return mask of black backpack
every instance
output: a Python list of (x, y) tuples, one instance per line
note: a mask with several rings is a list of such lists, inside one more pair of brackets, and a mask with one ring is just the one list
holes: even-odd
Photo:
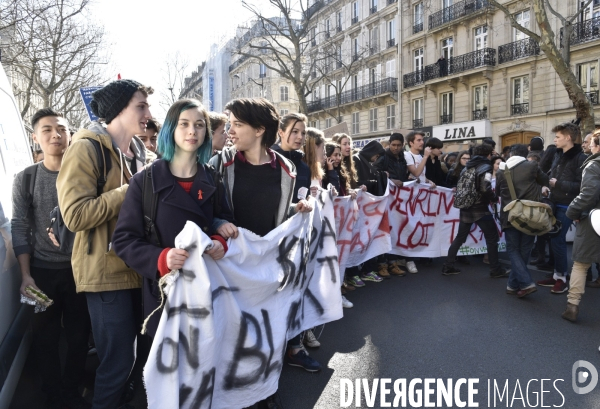
[[(144, 176), (142, 184), (142, 199), (144, 222), (144, 231), (145, 237), (149, 239), (151, 243), (157, 246), (162, 247), (160, 236), (157, 230), (154, 222), (156, 217), (156, 213), (158, 201), (158, 195), (154, 194), (152, 186), (152, 164), (144, 168)], [(221, 202), (221, 194), (223, 193), (222, 178), (221, 174), (211, 165), (205, 164), (204, 167), (209, 179), (217, 189), (215, 193), (211, 198), (211, 202), (213, 206), (213, 216), (220, 215), (222, 209)]]
[[(62, 218), (59, 207), (57, 206), (50, 212), (50, 226), (53, 230), (56, 239), (60, 246), (60, 250), (68, 254), (72, 253), (75, 236), (75, 233), (68, 230)], [(33, 197), (35, 186), (35, 182), (39, 163), (24, 169), (23, 178), (24, 182), (21, 187), (23, 196), (29, 205), (28, 216), (32, 230), (32, 248), (35, 235), (35, 222), (33, 214)], [(94, 139), (85, 138), (91, 142), (95, 149), (97, 155), (99, 170), (99, 177), (97, 181), (97, 196), (101, 195), (109, 173), (112, 164), (110, 156), (110, 150)], [(88, 237), (88, 254), (90, 254), (92, 239), (95, 228), (92, 228)]]
[(481, 193), (477, 191), (477, 167), (471, 167), (463, 170), (459, 178), (454, 197), (454, 202), (453, 206), (459, 209), (467, 209), (474, 205), (481, 197)]

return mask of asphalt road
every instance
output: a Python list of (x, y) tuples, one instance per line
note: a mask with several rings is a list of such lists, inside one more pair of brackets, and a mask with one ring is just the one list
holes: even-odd
[[(505, 293), (506, 279), (489, 279), (488, 266), (472, 256), (470, 266), (459, 265), (463, 272), (455, 276), (441, 276), (442, 259), (433, 260), (430, 264), (418, 263), (419, 273), (373, 283), (347, 294), (347, 298), (354, 303), (354, 308), (345, 310), (344, 318), (315, 331), (323, 346), (309, 351), (323, 366), (321, 373), (311, 374), (301, 369), (285, 365), (280, 382), (279, 395), (285, 409), (340, 408), (340, 379), (348, 379), (354, 386), (357, 379), (366, 379), (370, 388), (374, 379), (390, 378), (388, 402), (392, 403), (395, 397), (393, 381), (406, 379), (407, 390), (411, 380), (430, 378), (452, 379), (452, 386), (461, 379), (476, 379), (472, 401), (482, 407), (523, 408), (533, 407), (600, 408), (600, 385), (586, 395), (575, 394), (572, 387), (572, 368), (575, 361), (586, 360), (600, 369), (600, 289), (588, 289), (581, 306), (579, 323), (573, 324), (560, 317), (566, 305), (566, 294), (554, 295), (545, 286), (522, 300)], [(41, 408), (41, 396), (34, 372), (34, 362), (28, 362), (11, 409)], [(88, 360), (88, 376), (84, 382), (88, 399), (93, 385), (93, 369), (98, 362), (91, 356)], [(363, 392), (360, 406), (353, 400), (349, 407), (383, 407), (378, 388), (374, 406), (368, 406)], [(452, 405), (435, 405), (438, 388), (433, 384), (432, 407), (460, 407), (454, 398)], [(139, 409), (146, 406), (141, 388), (132, 403)], [(458, 396), (461, 401), (468, 401), (466, 384), (460, 386)], [(543, 278), (545, 273), (533, 271), (534, 280)], [(502, 399), (495, 393), (494, 381), (500, 394), (507, 388)], [(406, 407), (421, 407), (410, 402), (407, 397)], [(417, 384), (416, 391), (422, 391), (424, 384)]]

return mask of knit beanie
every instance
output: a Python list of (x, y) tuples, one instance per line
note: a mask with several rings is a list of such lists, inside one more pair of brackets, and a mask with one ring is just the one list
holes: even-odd
[(531, 149), (531, 151), (543, 151), (544, 149), (544, 142), (542, 138), (538, 136), (532, 138), (529, 145)]
[(97, 117), (105, 120), (106, 124), (109, 124), (122, 110), (126, 108), (133, 95), (139, 88), (141, 84), (133, 80), (118, 80), (110, 83), (98, 90), (92, 93), (92, 100), (89, 105), (92, 111)]

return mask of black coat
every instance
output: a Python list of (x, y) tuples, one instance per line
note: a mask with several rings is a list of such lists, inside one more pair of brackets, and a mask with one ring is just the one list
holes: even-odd
[(439, 158), (436, 158), (436, 161), (434, 162), (430, 159), (432, 158), (428, 156), (425, 168), (425, 174), (426, 178), (434, 183), (438, 186), (442, 187), (446, 187), (446, 175), (443, 170), (441, 162)]
[[(184, 191), (170, 171), (168, 161), (159, 160), (152, 163), (152, 186), (154, 194), (158, 196), (156, 214), (154, 221), (162, 246), (155, 246), (145, 234), (142, 193), (143, 180), (145, 172), (139, 172), (132, 178), (123, 203), (112, 239), (112, 244), (117, 255), (139, 274), (143, 277), (143, 313), (145, 319), (160, 303), (160, 294), (157, 284), (160, 277), (158, 270), (158, 259), (164, 248), (175, 248), (175, 237), (182, 231), (187, 221), (191, 221), (198, 225), (208, 235), (214, 234), (214, 196), (217, 191), (212, 179), (203, 166), (198, 166), (198, 170), (189, 194)], [(223, 193), (220, 201), (221, 213), (218, 218), (233, 222), (233, 216), (229, 210), (223, 189)], [(161, 315), (158, 311), (152, 317), (148, 325), (148, 334), (154, 337)], [(202, 199), (198, 199), (201, 191)]]
[(582, 177), (582, 166), (588, 156), (582, 150), (581, 145), (575, 144), (571, 149), (563, 153), (562, 149), (558, 149), (555, 155), (550, 172), (550, 178), (556, 178), (557, 182), (551, 190), (551, 194), (550, 199), (556, 204), (568, 206), (575, 197), (579, 195)]
[(385, 150), (381, 144), (377, 141), (371, 141), (360, 151), (352, 157), (357, 173), (358, 181), (358, 185), (365, 185), (369, 193), (376, 195), (382, 195), (384, 192), (381, 192), (382, 188), (385, 191), (385, 186), (387, 186), (387, 177), (384, 173), (383, 175), (371, 164), (370, 159), (375, 155), (379, 155), (381, 156), (385, 154)]
[(303, 152), (295, 150), (291, 151), (284, 151), (279, 145), (275, 144), (270, 148), (292, 162), (296, 168), (296, 176), (294, 190), (292, 198), (292, 203), (296, 203), (299, 201), (298, 196), (298, 192), (301, 187), (305, 187), (310, 190), (311, 181), (310, 168), (303, 160), (304, 155)]
[(400, 153), (397, 157), (391, 153), (390, 149), (387, 148), (384, 155), (380, 156), (377, 160), (373, 165), (374, 168), (380, 172), (387, 171), (390, 179), (399, 180), (403, 182), (407, 182), (409, 180), (408, 175), (408, 171), (407, 164), (402, 151)]

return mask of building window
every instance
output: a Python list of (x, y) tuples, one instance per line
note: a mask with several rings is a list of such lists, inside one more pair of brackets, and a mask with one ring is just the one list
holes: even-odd
[(311, 121), (310, 124), (311, 127), (316, 128), (317, 128), (317, 121)]
[(419, 3), (414, 6), (414, 11), (413, 30), (413, 34), (416, 33), (423, 31), (423, 3)]
[(473, 88), (473, 120), (487, 119), (488, 107), (488, 85), (480, 85)]
[(481, 50), (485, 48), (487, 48), (487, 25), (483, 25), (485, 26), (481, 26), (474, 29), (475, 49), (476, 50)]
[(358, 2), (356, 1), (355, 0), (352, 4), (352, 24), (354, 24), (358, 22), (359, 15), (359, 11)]
[(379, 42), (379, 29), (377, 26), (370, 30), (369, 31), (369, 35), (370, 43), (369, 45), (370, 55), (372, 55), (379, 51), (378, 40)]
[(311, 47), (312, 46), (316, 46), (317, 42), (316, 41), (316, 27), (313, 27), (310, 32)]
[(511, 112), (511, 115), (517, 115), (529, 113), (529, 76), (524, 76), (522, 77), (518, 77), (513, 79)]
[(414, 51), (413, 58), (413, 65), (414, 71), (421, 71), (423, 68), (423, 48), (419, 48)]
[(325, 22), (325, 38), (329, 38), (331, 34), (330, 33), (331, 23), (329, 19), (328, 18)]
[(393, 59), (386, 62), (386, 77), (390, 78), (395, 78), (396, 76), (396, 61), (397, 60)]
[(266, 65), (264, 64), (260, 64), (259, 67), (259, 77), (261, 78), (265, 78), (266, 76)]
[(376, 132), (378, 127), (377, 118), (378, 120), (378, 108), (374, 108), (369, 110), (369, 131), (372, 132)]
[(412, 115), (413, 121), (413, 129), (415, 129), (423, 127), (423, 100), (424, 99), (421, 98), (413, 100), (413, 117)]
[(445, 93), (441, 94), (440, 120), (441, 124), (447, 124), (453, 122), (453, 92), (448, 92), (450, 93)]
[(341, 32), (342, 30), (342, 15), (341, 11), (337, 13), (337, 25), (336, 30), (337, 32)]
[[(529, 28), (530, 24), (530, 10), (525, 10), (514, 15), (514, 17), (518, 24), (519, 24), (525, 28)], [(514, 41), (522, 40), (528, 38), (526, 34), (520, 31), (513, 27), (513, 37)]]
[(283, 102), (287, 102), (289, 98), (288, 93), (288, 87), (286, 86), (280, 86), (280, 101)]
[(359, 125), (359, 112), (354, 112), (356, 113), (352, 113), (352, 134), (357, 134), (360, 132)]
[(327, 118), (325, 121), (325, 128), (327, 129), (331, 127), (332, 125), (332, 118)]
[(396, 38), (395, 19), (393, 19), (388, 21), (386, 26), (387, 28), (387, 45), (388, 47), (392, 47), (396, 45)]
[(376, 0), (370, 0), (370, 14), (373, 14), (377, 12), (378, 1)]
[(445, 59), (448, 60), (453, 57), (453, 37), (450, 37), (443, 39), (441, 43), (442, 49), (442, 55), (444, 55)]
[(353, 39), (353, 61), (358, 61), (359, 55), (359, 41), (358, 37), (357, 37)]
[(395, 128), (395, 120), (396, 114), (395, 116), (396, 109), (395, 111), (396, 106), (394, 105), (389, 105), (387, 106), (386, 107), (386, 129), (390, 130), (394, 128)]
[(280, 112), (280, 116), (284, 116), (287, 115), (289, 111), (287, 110), (289, 109), (281, 109)]

